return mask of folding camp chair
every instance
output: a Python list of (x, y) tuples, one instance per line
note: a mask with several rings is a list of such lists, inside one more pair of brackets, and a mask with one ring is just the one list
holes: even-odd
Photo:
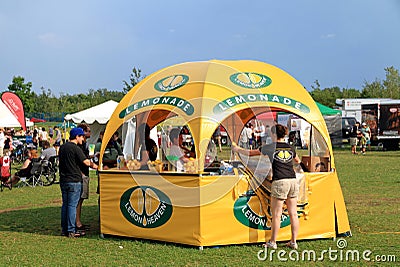
[(20, 180), (20, 182), (17, 187), (29, 186), (30, 187), (34, 187), (38, 185), (42, 186), (44, 184), (43, 183), (40, 178), (41, 173), (42, 161), (40, 158), (38, 159), (32, 159), (31, 163), (30, 164), (31, 166), (27, 168), (31, 168), (28, 174), (29, 175), (19, 176)]
[[(3, 191), (3, 183), (7, 182), (11, 176), (11, 161), (9, 156), (7, 154), (6, 156), (0, 157), (0, 191)], [(11, 187), (10, 188), (11, 190)]]

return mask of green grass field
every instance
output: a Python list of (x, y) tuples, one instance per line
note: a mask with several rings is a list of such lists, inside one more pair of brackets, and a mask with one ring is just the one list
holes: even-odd
[[(98, 228), (98, 197), (95, 193), (98, 180), (92, 172), (90, 199), (84, 202), (83, 213), (83, 222), (92, 226), (86, 238), (70, 239), (60, 236), (60, 218), (61, 196), (58, 184), (47, 187), (5, 189), (0, 195), (0, 243), (1, 253), (0, 266), (265, 266), (273, 264), (275, 266), (297, 266), (301, 265), (322, 266), (376, 266), (382, 264), (375, 261), (348, 261), (338, 259), (332, 262), (326, 254), (323, 261), (293, 261), (281, 262), (275, 257), (273, 262), (257, 260), (257, 252), (261, 249), (260, 245), (238, 245), (203, 249), (168, 243), (124, 238), (100, 238)], [(377, 151), (368, 152), (365, 156), (351, 154), (349, 150), (338, 149), (334, 152), (336, 165), (346, 204), (353, 237), (346, 238), (348, 250), (357, 250), (361, 253), (366, 250), (371, 250), (371, 259), (378, 255), (381, 259), (392, 260), (391, 255), (395, 256), (397, 262), (386, 262), (386, 266), (398, 265), (400, 261), (400, 225), (399, 221), (400, 209), (400, 166), (399, 162), (400, 152), (394, 151), (387, 152)], [(330, 239), (299, 241), (300, 250), (313, 250), (319, 253), (330, 248), (337, 249), (336, 241)]]

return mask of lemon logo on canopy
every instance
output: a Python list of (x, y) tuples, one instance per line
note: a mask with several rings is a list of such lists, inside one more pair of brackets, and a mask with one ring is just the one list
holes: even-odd
[(175, 90), (181, 87), (186, 84), (189, 80), (189, 76), (182, 74), (177, 74), (179, 75), (174, 75), (166, 77), (162, 79), (155, 83), (154, 88), (159, 91), (163, 92), (167, 92)]
[[(234, 215), (237, 220), (242, 224), (251, 228), (263, 230), (271, 230), (271, 212), (268, 206), (267, 217), (264, 213), (259, 199), (253, 191), (248, 191), (246, 195), (240, 197), (235, 201), (234, 206)], [(288, 215), (282, 214), (280, 227), (285, 227), (290, 225), (290, 219)]]
[(143, 228), (156, 228), (166, 223), (171, 217), (173, 208), (170, 200), (166, 194), (156, 188), (148, 186), (136, 186), (125, 191), (121, 197), (120, 202), (120, 209), (123, 215), (128, 221), (137, 226)]
[(235, 84), (245, 88), (252, 89), (257, 89), (269, 86), (271, 84), (272, 80), (267, 76), (262, 74), (251, 72), (239, 72), (241, 73), (236, 73), (230, 76), (230, 80)]

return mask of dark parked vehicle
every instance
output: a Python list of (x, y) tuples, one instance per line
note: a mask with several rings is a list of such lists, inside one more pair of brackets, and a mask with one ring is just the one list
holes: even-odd
[(356, 118), (354, 117), (342, 117), (342, 135), (343, 139), (349, 139), (350, 135), (349, 137), (352, 128), (356, 123)]

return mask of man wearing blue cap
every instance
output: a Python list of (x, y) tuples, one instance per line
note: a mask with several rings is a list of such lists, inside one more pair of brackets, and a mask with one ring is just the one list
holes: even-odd
[(62, 196), (61, 222), (62, 232), (63, 235), (74, 238), (84, 236), (83, 232), (77, 232), (76, 225), (76, 208), (81, 196), (82, 188), (82, 167), (86, 165), (96, 170), (98, 166), (89, 160), (78, 146), (78, 144), (81, 145), (84, 140), (84, 131), (80, 128), (73, 128), (70, 132), (69, 142), (67, 142), (60, 147), (59, 154), (59, 163), (60, 185)]

